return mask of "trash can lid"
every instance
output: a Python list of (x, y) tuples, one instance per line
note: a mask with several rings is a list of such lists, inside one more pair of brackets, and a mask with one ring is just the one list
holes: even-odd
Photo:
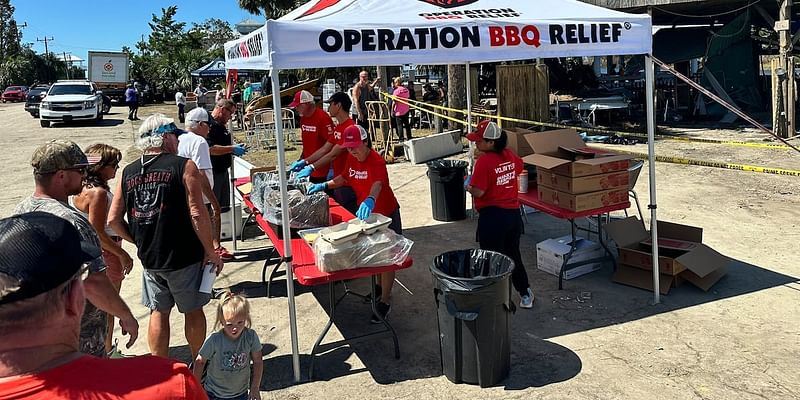
[(440, 278), (463, 280), (484, 280), (491, 278), (503, 279), (513, 271), (514, 263), (512, 259), (507, 256), (497, 252), (487, 250), (475, 249), (466, 249), (447, 252), (439, 255), (434, 258), (433, 263), (430, 268), (435, 277)]
[(438, 159), (427, 162), (426, 165), (431, 169), (464, 169), (468, 166), (468, 162), (462, 160), (442, 159)]

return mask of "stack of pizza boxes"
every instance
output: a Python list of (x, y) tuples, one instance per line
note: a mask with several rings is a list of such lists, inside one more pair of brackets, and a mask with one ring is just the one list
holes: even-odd
[(558, 129), (525, 136), (534, 153), (522, 158), (525, 163), (536, 166), (536, 179), (538, 196), (541, 201), (574, 212), (606, 208), (614, 205), (629, 204), (628, 191), (632, 182), (628, 171), (631, 157), (593, 148), (587, 147), (574, 129)]

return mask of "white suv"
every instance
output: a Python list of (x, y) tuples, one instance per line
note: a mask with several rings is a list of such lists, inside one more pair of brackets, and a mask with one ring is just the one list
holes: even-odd
[(51, 86), (47, 94), (42, 100), (40, 106), (40, 123), (42, 127), (49, 127), (52, 122), (67, 122), (75, 120), (94, 120), (98, 121), (103, 119), (102, 109), (103, 105), (102, 92), (97, 90), (95, 83), (88, 81), (59, 81)]

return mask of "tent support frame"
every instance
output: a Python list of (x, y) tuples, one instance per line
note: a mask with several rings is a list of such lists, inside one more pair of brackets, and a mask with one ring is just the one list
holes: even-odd
[[(290, 218), (290, 211), (288, 207), (283, 206), (281, 215), (284, 251), (285, 256), (282, 261), (286, 264), (287, 275), (286, 279), (292, 353), (293, 377), (296, 384), (301, 381), (296, 311), (294, 288), (294, 277), (292, 263), (291, 235), (289, 222)], [(276, 128), (276, 136), (278, 160), (277, 165), (280, 185), (281, 205), (288, 204), (287, 176), (284, 172), (286, 162), (285, 157), (283, 124), (277, 123)], [(281, 106), (279, 69), (274, 68), (270, 69), (273, 99), (273, 110), (280, 115)]]

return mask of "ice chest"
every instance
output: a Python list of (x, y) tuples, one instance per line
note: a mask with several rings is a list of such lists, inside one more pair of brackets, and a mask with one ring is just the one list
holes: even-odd
[[(567, 235), (559, 238), (545, 240), (537, 244), (537, 268), (543, 271), (556, 276), (560, 274), (565, 255), (569, 252), (570, 248), (571, 235)], [(578, 238), (576, 244), (576, 249), (570, 257), (568, 262), (575, 263), (605, 256), (605, 251), (599, 244), (583, 238)], [(568, 280), (600, 269), (602, 266), (602, 262), (596, 262), (579, 266), (565, 271), (564, 279)]]
[[(662, 278), (684, 280), (705, 291), (709, 290), (727, 271), (730, 260), (710, 247), (702, 243), (703, 228), (662, 221), (658, 221), (659, 249), (658, 268)], [(642, 221), (635, 217), (631, 217), (613, 222), (605, 225), (606, 232), (616, 242), (619, 252), (618, 262), (630, 267), (647, 271), (647, 276), (630, 271), (618, 270), (614, 277), (617, 282), (639, 287), (646, 285), (652, 289), (652, 254), (649, 242), (651, 238)], [(641, 281), (646, 279), (649, 275), (649, 283)]]

